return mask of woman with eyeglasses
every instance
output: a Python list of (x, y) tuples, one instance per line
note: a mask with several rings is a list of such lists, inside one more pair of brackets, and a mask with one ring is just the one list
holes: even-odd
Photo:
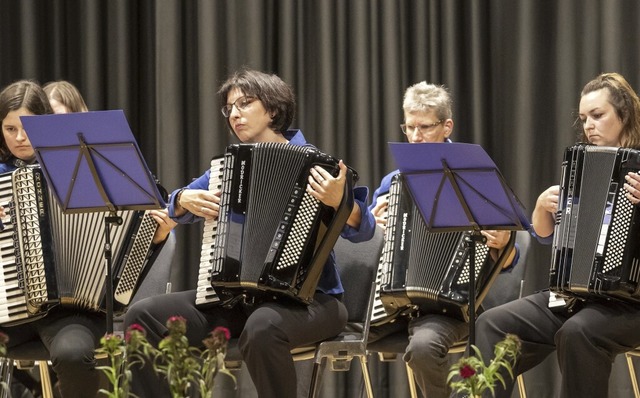
[[(227, 326), (233, 337), (239, 337), (239, 346), (259, 397), (297, 397), (297, 380), (290, 349), (301, 345), (315, 343), (339, 334), (346, 325), (347, 312), (340, 300), (343, 290), (334, 257), (330, 256), (325, 265), (312, 302), (307, 306), (285, 301), (265, 301), (253, 306), (240, 302), (231, 308), (216, 306), (207, 310), (195, 307), (196, 290), (175, 293), (143, 300), (131, 307), (125, 317), (125, 327), (137, 323), (144, 327), (151, 342), (156, 345), (167, 333), (165, 322), (170, 316), (179, 315), (187, 319), (187, 337), (192, 345), (198, 345), (215, 326)], [(223, 83), (218, 92), (227, 124), (242, 143), (278, 142), (301, 146), (308, 145), (301, 131), (288, 129), (294, 117), (294, 96), (290, 87), (277, 76), (253, 70), (243, 70), (234, 74)], [(210, 171), (206, 171), (201, 177), (172, 193), (169, 207), (170, 215), (180, 223), (189, 223), (218, 217), (221, 191), (208, 191)], [(306, 191), (327, 206), (337, 208), (343, 196), (347, 167), (340, 161), (340, 173), (335, 177), (319, 167), (312, 169)], [(354, 242), (371, 239), (375, 229), (375, 222), (366, 205), (367, 187), (355, 187), (354, 191), (355, 203), (341, 235)], [(168, 388), (157, 380), (157, 376), (147, 367), (143, 377), (134, 376), (134, 393), (144, 397), (168, 396)]]
[[(589, 298), (585, 300), (551, 294), (549, 290), (544, 290), (504, 305), (496, 307), (480, 315), (476, 324), (476, 344), (486, 362), (493, 358), (495, 345), (509, 333), (517, 335), (522, 342), (521, 352), (513, 369), (514, 377), (534, 367), (555, 351), (562, 375), (559, 396), (564, 398), (577, 397), (604, 397), (608, 395), (610, 374), (615, 357), (640, 345), (640, 305), (621, 301)], [(579, 113), (581, 142), (602, 146), (640, 149), (640, 99), (623, 76), (616, 73), (606, 73), (598, 76), (584, 86), (580, 96)], [(539, 241), (548, 244), (552, 242), (558, 208), (560, 188), (557, 184), (539, 194), (532, 218), (532, 226)], [(632, 172), (625, 175), (624, 196), (619, 199), (637, 206), (640, 201), (640, 175)], [(510, 397), (514, 382), (509, 374), (502, 372), (507, 388), (498, 383), (495, 397)], [(546, 265), (540, 272), (549, 272)]]
[[(431, 398), (449, 397), (451, 391), (447, 382), (449, 367), (448, 351), (451, 346), (467, 337), (469, 328), (467, 323), (452, 317), (439, 314), (424, 314), (409, 319), (405, 318), (371, 328), (369, 341), (373, 343), (396, 333), (408, 334), (408, 343), (403, 358), (411, 368), (418, 386), (425, 395)], [(403, 103), (405, 123), (400, 126), (409, 143), (449, 143), (454, 124), (452, 117), (452, 98), (445, 87), (427, 83), (423, 81), (409, 87), (405, 93)], [(393, 177), (400, 172), (396, 170), (383, 177), (380, 185), (375, 191), (369, 208), (375, 217), (378, 224), (385, 228), (387, 220), (388, 196)], [(487, 244), (491, 249), (493, 256), (497, 259), (509, 241), (510, 231), (481, 231), (487, 238)], [(505, 263), (505, 271), (516, 265), (518, 252), (514, 249)]]

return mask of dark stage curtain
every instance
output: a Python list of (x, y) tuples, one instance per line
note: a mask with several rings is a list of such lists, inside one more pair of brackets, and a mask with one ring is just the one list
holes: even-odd
[[(639, 33), (640, 3), (635, 0), (430, 0), (426, 1), (344, 0), (0, 0), (0, 86), (25, 77), (44, 82), (60, 79), (70, 80), (81, 89), (91, 110), (123, 109), (151, 169), (170, 191), (182, 186), (205, 171), (211, 158), (234, 141), (223, 120), (215, 94), (218, 86), (231, 71), (246, 66), (276, 73), (293, 86), (299, 103), (294, 126), (302, 128), (310, 143), (344, 160), (361, 174), (360, 184), (375, 188), (384, 174), (395, 168), (386, 142), (401, 141), (402, 95), (407, 86), (423, 80), (448, 86), (455, 100), (453, 140), (480, 144), (492, 157), (530, 214), (539, 192), (558, 182), (563, 149), (575, 141), (574, 124), (581, 86), (600, 72), (619, 71), (640, 91)], [(173, 272), (174, 291), (195, 286), (200, 249), (201, 225), (177, 227), (178, 251)], [(546, 287), (550, 249), (534, 243), (533, 256), (526, 277), (525, 294)], [(406, 391), (402, 366), (374, 364), (380, 397)], [(536, 397), (551, 396), (557, 371), (550, 365), (530, 382)], [(330, 396), (353, 396), (357, 376), (332, 382)], [(614, 388), (624, 389), (611, 396), (630, 396), (627, 375), (616, 367)]]

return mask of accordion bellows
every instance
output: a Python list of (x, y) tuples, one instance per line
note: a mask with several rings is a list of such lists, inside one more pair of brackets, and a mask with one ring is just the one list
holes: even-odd
[[(9, 325), (28, 322), (44, 317), (51, 308), (60, 305), (91, 311), (104, 311), (106, 303), (105, 235), (104, 224), (108, 212), (96, 212), (65, 214), (47, 188), (47, 184), (39, 167), (28, 166), (0, 176), (0, 201), (12, 220), (4, 223), (5, 228), (0, 233), (0, 261), (2, 268), (0, 279), (0, 325)], [(114, 309), (121, 311), (128, 304), (138, 286), (147, 264), (149, 251), (157, 225), (154, 219), (143, 211), (118, 211), (116, 215), (122, 218), (122, 225), (112, 228), (110, 236), (112, 259), (112, 282), (115, 288), (114, 299)]]
[(353, 206), (353, 172), (349, 170), (342, 203), (337, 210), (327, 207), (306, 192), (310, 170), (319, 165), (336, 176), (339, 171), (337, 160), (312, 147), (277, 143), (234, 144), (228, 147), (224, 157), (212, 159), (209, 190), (222, 190), (218, 219), (205, 221), (196, 304), (205, 305), (220, 301), (230, 303), (241, 300), (248, 302), (258, 299), (288, 298), (303, 303), (309, 303), (312, 299), (324, 266)]
[(550, 290), (560, 294), (605, 299), (615, 298), (625, 301), (640, 302), (638, 287), (640, 272), (640, 256), (638, 210), (625, 196), (626, 192), (624, 186), (626, 173), (640, 171), (640, 152), (634, 149), (596, 146), (578, 144), (566, 149), (563, 162), (558, 210), (554, 235), (550, 273)]
[[(378, 270), (376, 299), (372, 316), (372, 324), (382, 324), (392, 321), (399, 316), (414, 316), (430, 313), (441, 314), (467, 321), (469, 316), (470, 250), (463, 241), (470, 232), (430, 232), (411, 195), (401, 173), (392, 180), (388, 199), (389, 203), (384, 245)], [(506, 254), (494, 261), (489, 254), (489, 248), (484, 244), (478, 243), (475, 248), (474, 274), (475, 278), (475, 307), (479, 306), (506, 260)], [(510, 241), (503, 252), (508, 254), (515, 243), (515, 233), (512, 233)]]

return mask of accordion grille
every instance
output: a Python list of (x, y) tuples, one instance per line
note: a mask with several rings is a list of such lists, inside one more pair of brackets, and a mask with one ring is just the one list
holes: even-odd
[[(101, 212), (64, 214), (50, 190), (46, 190), (40, 170), (32, 168), (20, 168), (13, 173), (14, 184), (16, 237), (16, 251), (17, 263), (24, 268), (24, 289), (31, 312), (37, 312), (38, 308), (54, 296), (63, 304), (96, 311), (101, 309), (105, 291), (105, 250), (106, 239), (104, 231), (105, 217), (111, 213)], [(122, 225), (111, 229), (110, 240), (113, 259), (118, 261), (112, 262), (114, 275), (120, 277), (119, 293), (130, 296), (141, 272), (157, 225), (152, 217), (139, 211), (119, 211), (115, 214), (122, 218)], [(46, 287), (55, 285), (56, 292), (50, 292)]]
[(626, 173), (640, 170), (640, 152), (627, 148), (601, 147), (579, 144), (566, 149), (562, 172), (560, 203), (555, 227), (550, 275), (550, 289), (556, 292), (584, 296), (618, 298), (627, 301), (640, 301), (640, 294), (638, 290), (640, 251), (636, 242), (640, 233), (636, 209), (626, 197), (627, 192), (624, 186)]
[[(426, 224), (406, 187), (401, 174), (394, 178), (390, 189), (387, 224), (385, 232), (385, 240), (380, 263), (380, 301), (389, 315), (402, 311), (401, 307), (418, 308), (424, 312), (445, 312), (453, 310), (460, 311), (459, 317), (463, 317), (467, 306), (470, 277), (470, 250), (464, 241), (469, 232), (430, 232)], [(493, 271), (495, 264), (489, 257), (489, 248), (484, 244), (477, 243), (475, 247), (475, 286), (476, 296), (484, 296), (489, 287), (489, 276)], [(373, 312), (377, 320), (382, 317), (379, 312)]]
[[(302, 150), (281, 151), (278, 156), (272, 156), (271, 144), (257, 146), (254, 150), (254, 164), (261, 167), (252, 167), (252, 188), (249, 192), (249, 204), (246, 228), (245, 241), (252, 249), (244, 251), (244, 265), (242, 269), (241, 280), (257, 281), (262, 272), (262, 266), (271, 248), (272, 239), (265, 239), (265, 231), (277, 231), (283, 214), (291, 214), (296, 211), (300, 214), (299, 223), (295, 228), (299, 231), (307, 230), (313, 220), (307, 214), (312, 214), (308, 203), (294, 210), (286, 208), (296, 204), (283, 200), (283, 191), (287, 194), (291, 189), (296, 198), (307, 197), (305, 186), (298, 186), (297, 180), (306, 160), (306, 151), (304, 147), (296, 148)], [(296, 234), (290, 234), (287, 240), (289, 261), (288, 265), (297, 262), (297, 256), (302, 250), (304, 241), (296, 240)], [(285, 263), (280, 267), (287, 267)], [(297, 235), (304, 238), (305, 235)]]

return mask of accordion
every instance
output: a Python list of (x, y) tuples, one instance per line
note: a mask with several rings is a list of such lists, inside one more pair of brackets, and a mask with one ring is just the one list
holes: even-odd
[[(436, 313), (454, 317), (467, 322), (469, 317), (468, 312), (471, 250), (465, 242), (466, 237), (470, 236), (470, 232), (429, 232), (425, 222), (408, 189), (402, 174), (398, 174), (393, 179), (388, 198), (387, 223), (385, 231), (385, 241), (378, 269), (372, 324), (379, 325), (392, 321), (399, 316), (413, 316), (430, 313)], [(489, 254), (489, 249), (485, 244), (477, 243), (475, 249), (475, 302), (478, 307), (489, 289), (491, 284), (501, 269), (515, 243), (515, 233), (512, 233), (503, 255), (495, 262)]]
[[(45, 316), (50, 309), (56, 306), (67, 306), (90, 311), (104, 311), (106, 303), (105, 260), (103, 248), (105, 244), (104, 217), (111, 213), (103, 212), (64, 214), (47, 185), (40, 167), (21, 167), (10, 173), (0, 175), (0, 200), (11, 222), (4, 222), (4, 228), (0, 233), (0, 307), (0, 325), (12, 325), (34, 321)], [(116, 213), (124, 221), (119, 227), (111, 229), (112, 271), (114, 291), (114, 309), (121, 310), (128, 304), (138, 286), (146, 266), (153, 237), (158, 226), (153, 218), (141, 211), (120, 211)]]
[(357, 176), (349, 168), (342, 202), (337, 210), (324, 205), (306, 192), (310, 170), (319, 165), (334, 175), (339, 173), (338, 161), (312, 147), (277, 143), (230, 145), (223, 158), (214, 158), (211, 163), (209, 190), (220, 189), (221, 195), (218, 219), (205, 221), (196, 299), (196, 305), (203, 306), (220, 301), (230, 306), (240, 299), (248, 302), (270, 298), (289, 298), (302, 303), (309, 303), (313, 298), (320, 275), (338, 237), (350, 214), (353, 204), (353, 185)]
[(562, 169), (559, 202), (552, 247), (552, 258), (549, 277), (552, 292), (586, 298), (615, 298), (625, 301), (640, 302), (638, 287), (640, 275), (640, 257), (638, 209), (625, 197), (624, 185), (626, 173), (640, 171), (640, 152), (634, 149), (595, 146), (579, 144), (566, 149)]

